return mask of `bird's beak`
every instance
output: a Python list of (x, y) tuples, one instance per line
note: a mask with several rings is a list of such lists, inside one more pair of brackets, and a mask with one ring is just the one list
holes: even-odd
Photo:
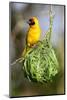
[(30, 24), (30, 21), (27, 21), (27, 24)]

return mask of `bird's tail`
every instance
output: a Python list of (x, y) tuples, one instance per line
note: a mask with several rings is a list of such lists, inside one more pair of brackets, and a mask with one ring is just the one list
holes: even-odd
[(30, 47), (26, 46), (23, 51), (21, 55), (22, 57), (26, 57), (25, 56), (30, 49)]
[(19, 62), (19, 63), (23, 62), (24, 59), (26, 55), (30, 52), (32, 48), (27, 46), (26, 46), (23, 51), (20, 58), (16, 59), (12, 64), (11, 62), (11, 66), (12, 66)]

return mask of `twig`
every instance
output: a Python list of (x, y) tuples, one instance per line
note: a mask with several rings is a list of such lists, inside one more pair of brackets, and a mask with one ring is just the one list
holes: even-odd
[(20, 63), (25, 59), (21, 57), (21, 58), (16, 59), (12, 64), (11, 62), (11, 66), (12, 66), (19, 62)]

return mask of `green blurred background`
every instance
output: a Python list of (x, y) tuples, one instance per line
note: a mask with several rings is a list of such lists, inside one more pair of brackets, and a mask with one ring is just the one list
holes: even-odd
[[(60, 71), (58, 75), (52, 83), (42, 83), (44, 84), (39, 83), (29, 82), (29, 80), (24, 77), (24, 74), (22, 68), (23, 67), (22, 64), (18, 64), (18, 63), (12, 66), (10, 66), (10, 96), (14, 97), (15, 96), (26, 96), (47, 95), (60, 94), (64, 94), (64, 37), (65, 31), (64, 24), (65, 6), (63, 5), (52, 5), (52, 10), (54, 15), (53, 26), (53, 30), (51, 38), (51, 41), (56, 53), (56, 54), (59, 64)], [(51, 5), (43, 4), (39, 4), (23, 3), (18, 3), (12, 2), (9, 4), (10, 10), (10, 33), (9, 37), (10, 39), (9, 48), (10, 60), (10, 64), (18, 58), (20, 57), (25, 45), (25, 39), (27, 31), (29, 27), (27, 23), (28, 19), (32, 16), (36, 16), (39, 20), (40, 26), (42, 30), (41, 38), (40, 38), (41, 40), (47, 31), (49, 27), (49, 13)]]

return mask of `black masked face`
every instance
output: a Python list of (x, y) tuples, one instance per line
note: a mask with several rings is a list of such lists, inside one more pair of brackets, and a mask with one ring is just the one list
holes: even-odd
[(33, 18), (29, 19), (28, 24), (30, 25), (34, 25), (35, 23), (33, 19), (31, 19)]

